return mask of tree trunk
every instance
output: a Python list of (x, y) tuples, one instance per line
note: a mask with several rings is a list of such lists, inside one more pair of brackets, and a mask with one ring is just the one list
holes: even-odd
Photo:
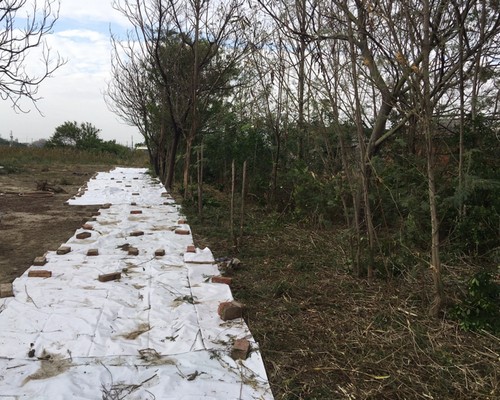
[(371, 156), (367, 154), (364, 131), (362, 120), (362, 113), (359, 92), (358, 72), (357, 68), (356, 51), (354, 45), (354, 37), (351, 22), (349, 22), (349, 37), (351, 37), (350, 46), (352, 81), (354, 93), (355, 121), (359, 151), (359, 165), (361, 173), (364, 210), (366, 227), (366, 231), (368, 239), (368, 255), (367, 276), (369, 280), (373, 279), (374, 273), (374, 248), (375, 238), (369, 194), (370, 194), (369, 169), (367, 165)]
[(190, 178), (191, 157), (192, 147), (194, 137), (190, 135), (186, 139), (186, 145), (184, 161), (183, 179), (184, 195), (184, 200), (187, 200), (190, 196), (189, 186)]
[(168, 157), (168, 165), (165, 180), (165, 187), (167, 190), (171, 190), (173, 185), (175, 166), (176, 157), (179, 141), (181, 134), (180, 132), (174, 132)]
[(201, 218), (202, 214), (203, 208), (203, 143), (202, 143), (199, 150), (197, 154), (198, 154), (198, 214)]
[(422, 72), (421, 70), (423, 82), (423, 91), (421, 119), (424, 134), (426, 139), (427, 171), (429, 203), (431, 224), (431, 244), (430, 267), (434, 285), (433, 299), (429, 311), (430, 316), (437, 317), (441, 310), (444, 300), (444, 289), (442, 279), (440, 253), (439, 222), (437, 208), (436, 188), (435, 184), (434, 161), (433, 130), (432, 128), (433, 110), (431, 94), (430, 71), (430, 58), (431, 46), (430, 21), (431, 9), (429, 0), (424, 0), (423, 15)]

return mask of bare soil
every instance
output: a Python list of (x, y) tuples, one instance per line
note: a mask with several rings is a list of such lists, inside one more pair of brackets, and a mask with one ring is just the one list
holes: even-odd
[[(66, 242), (83, 223), (89, 219), (93, 212), (97, 210), (98, 206), (69, 206), (64, 203), (77, 192), (79, 188), (87, 182), (95, 172), (109, 170), (110, 166), (87, 165), (83, 166), (44, 166), (27, 168), (20, 172), (0, 175), (0, 283), (9, 283), (24, 273), (32, 264), (35, 257), (42, 256), (47, 250), (56, 250), (62, 243)], [(52, 188), (61, 189), (65, 192), (51, 194), (48, 190), (45, 195), (37, 191), (38, 183), (45, 182)]]

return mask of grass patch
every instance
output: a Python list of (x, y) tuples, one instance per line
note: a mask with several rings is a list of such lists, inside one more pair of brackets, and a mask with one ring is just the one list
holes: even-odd
[(60, 165), (112, 165), (135, 166), (146, 167), (148, 162), (146, 155), (142, 152), (136, 151), (131, 151), (125, 156), (120, 157), (112, 153), (83, 151), (71, 148), (46, 148), (16, 147), (0, 146), (0, 164), (7, 173), (13, 173), (20, 172), (28, 166), (50, 166), (55, 164)]
[(447, 319), (437, 320), (428, 318), (427, 311), (431, 282), (425, 265), (415, 269), (413, 274), (407, 274), (391, 279), (377, 279), (371, 282), (354, 277), (348, 266), (350, 253), (342, 226), (321, 230), (297, 224), (255, 205), (249, 205), (245, 217), (244, 233), (236, 248), (230, 237), (229, 216), (229, 199), (220, 192), (208, 191), (207, 196), (216, 198), (217, 207), (204, 206), (204, 219), (198, 217), (194, 206), (184, 205), (198, 246), (209, 246), (217, 257), (238, 257), (243, 265), (227, 272), (233, 279), (232, 290), (235, 298), (248, 306), (247, 323), (260, 346), (274, 395), (278, 399), (489, 399), (500, 397), (500, 338), (484, 332), (462, 332), (456, 322)]

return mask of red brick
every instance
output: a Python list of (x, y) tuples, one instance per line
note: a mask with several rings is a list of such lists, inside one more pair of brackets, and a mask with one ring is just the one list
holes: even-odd
[(13, 297), (14, 297), (13, 287), (11, 283), (7, 283), (5, 284), (0, 284), (0, 298)]
[(190, 233), (190, 231), (185, 229), (181, 229), (179, 228), (175, 230), (175, 233), (179, 235), (189, 235)]
[(121, 278), (121, 272), (116, 272), (112, 273), (104, 274), (99, 275), (98, 280), (101, 282), (105, 282), (115, 280), (117, 280)]
[(82, 224), (82, 229), (89, 230), (93, 230), (93, 226), (91, 224), (87, 224), (87, 223), (83, 225)]
[(28, 277), (35, 277), (48, 278), (52, 276), (52, 271), (44, 270), (30, 270), (28, 273)]
[(193, 253), (197, 252), (196, 251), (196, 247), (193, 245), (188, 245), (186, 249), (186, 252)]
[(142, 214), (142, 210), (132, 210), (131, 209), (130, 214)]
[(250, 342), (246, 339), (238, 339), (234, 341), (233, 347), (231, 353), (231, 357), (235, 360), (245, 360), (248, 356), (250, 349)]
[(36, 257), (34, 260), (33, 265), (38, 266), (42, 266), (46, 264), (47, 262), (47, 260), (45, 256), (39, 256), (41, 257)]
[(133, 247), (129, 247), (128, 250), (128, 255), (132, 255), (136, 256), (139, 255), (139, 250), (137, 248)]
[(212, 283), (219, 283), (224, 284), (231, 285), (232, 280), (233, 279), (229, 277), (217, 276), (213, 276), (211, 280)]
[(82, 232), (76, 235), (77, 240), (78, 239), (84, 239), (88, 238), (92, 236), (90, 232)]
[(155, 256), (160, 257), (164, 256), (165, 254), (165, 250), (163, 249), (157, 249), (155, 252)]
[(71, 247), (67, 246), (61, 246), (57, 249), (56, 253), (59, 255), (61, 255), (68, 254), (70, 251), (71, 253)]
[(134, 231), (129, 234), (131, 236), (140, 236), (144, 235), (144, 232), (142, 231)]
[(92, 249), (89, 249), (87, 252), (87, 256), (98, 256), (99, 254), (99, 253), (98, 249), (94, 249), (96, 248)]
[(218, 309), (218, 313), (222, 320), (226, 321), (235, 319), (243, 317), (243, 313), (244, 305), (236, 301), (232, 301), (230, 302), (226, 302), (220, 303)]

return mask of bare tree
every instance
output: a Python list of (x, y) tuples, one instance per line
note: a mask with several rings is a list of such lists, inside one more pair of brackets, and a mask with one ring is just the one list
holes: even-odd
[(317, 18), (317, 9), (320, 2), (317, 0), (297, 0), (293, 1), (285, 0), (281, 1), (257, 0), (266, 15), (272, 18), (275, 23), (280, 36), (280, 41), (285, 43), (289, 51), (283, 53), (289, 60), (291, 66), (295, 69), (296, 85), (296, 96), (295, 94), (297, 109), (297, 128), (299, 134), (297, 148), (297, 154), (299, 159), (303, 159), (305, 154), (304, 141), (307, 135), (306, 122), (307, 101), (308, 69), (311, 68), (307, 65), (311, 44), (314, 41), (312, 32), (315, 30), (315, 18)]
[(115, 0), (112, 5), (133, 23), (134, 28), (129, 34), (129, 41), (114, 55), (124, 59), (115, 65), (127, 65), (126, 59), (133, 57), (146, 61), (151, 69), (148, 73), (149, 80), (153, 78), (158, 87), (159, 112), (155, 143), (157, 156), (165, 161), (165, 168), (161, 170), (161, 176), (167, 188), (172, 186), (179, 145), (183, 138), (185, 146), (184, 169), (184, 187), (187, 192), (190, 176), (191, 154), (194, 142), (201, 132), (212, 101), (216, 97), (227, 91), (231, 85), (230, 81), (238, 59), (243, 54), (246, 47), (238, 33), (245, 21), (240, 13), (241, 1), (219, 2), (207, 0)]
[[(2, 0), (0, 4), (0, 97), (11, 102), (13, 108), (17, 111), (23, 111), (19, 101), (25, 97), (35, 104), (40, 99), (37, 95), (40, 84), (64, 63), (57, 53), (54, 59), (44, 37), (50, 34), (58, 17), (59, 9), (59, 1), (47, 0), (42, 2), (23, 0)], [(27, 71), (28, 56), (37, 48), (42, 50), (41, 63), (36, 66), (41, 67), (39, 72)]]

